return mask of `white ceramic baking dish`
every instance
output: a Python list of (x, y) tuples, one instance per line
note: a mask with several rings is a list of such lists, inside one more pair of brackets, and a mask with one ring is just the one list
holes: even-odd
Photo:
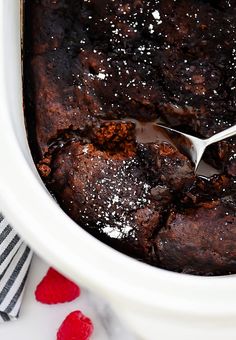
[(22, 236), (36, 252), (65, 274), (106, 298), (118, 313), (136, 333), (144, 339), (153, 340), (159, 339), (170, 340), (199, 340), (199, 338), (209, 340), (236, 339), (236, 276), (206, 278), (178, 274), (155, 268), (132, 259), (114, 250), (92, 237), (76, 224), (62, 211), (49, 194), (41, 181), (33, 164), (27, 142), (23, 112), (22, 95), (21, 55), (20, 32), (20, 0), (0, 0), (0, 206), (3, 212)]

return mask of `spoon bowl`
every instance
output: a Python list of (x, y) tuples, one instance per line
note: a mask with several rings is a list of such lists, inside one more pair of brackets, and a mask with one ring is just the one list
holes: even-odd
[(197, 170), (200, 162), (207, 147), (215, 143), (223, 140), (232, 136), (236, 134), (236, 125), (233, 126), (219, 133), (218, 133), (207, 139), (203, 139), (199, 138), (193, 136), (165, 126), (157, 123), (157, 126), (167, 132), (175, 143), (178, 149), (188, 156), (191, 159), (195, 166), (195, 173)]

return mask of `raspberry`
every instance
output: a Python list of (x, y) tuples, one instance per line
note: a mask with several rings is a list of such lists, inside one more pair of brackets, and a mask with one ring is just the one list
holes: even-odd
[(80, 288), (74, 283), (62, 275), (52, 268), (49, 269), (46, 275), (38, 285), (36, 289), (35, 294), (36, 300), (42, 303), (47, 304), (54, 304), (68, 302), (72, 301), (77, 298), (80, 294)]
[(92, 333), (94, 328), (92, 323), (90, 319), (88, 317), (84, 316), (82, 312), (80, 311), (74, 311), (68, 315), (61, 325), (57, 333), (57, 340), (88, 340)]

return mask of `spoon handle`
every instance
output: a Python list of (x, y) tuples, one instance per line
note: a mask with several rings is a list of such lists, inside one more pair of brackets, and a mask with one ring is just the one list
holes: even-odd
[(206, 140), (208, 146), (209, 145), (215, 143), (230, 137), (236, 135), (236, 125), (233, 126), (221, 132), (214, 135)]

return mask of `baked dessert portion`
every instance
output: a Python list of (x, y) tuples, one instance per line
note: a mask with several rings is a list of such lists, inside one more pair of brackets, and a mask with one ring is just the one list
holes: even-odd
[(193, 208), (184, 209), (181, 213), (174, 210), (170, 213), (165, 227), (159, 233), (156, 239), (159, 259), (163, 266), (176, 271), (182, 270), (186, 273), (197, 273), (203, 275), (209, 275), (213, 273), (230, 273), (236, 264), (236, 254), (234, 245), (236, 241), (235, 226), (236, 222), (235, 209), (235, 203), (233, 206), (229, 203), (231, 199), (225, 198), (226, 202), (219, 200), (200, 204)]
[(236, 57), (236, 1), (166, 0), (121, 0), (29, 0), (26, 9), (25, 58), (25, 106), (32, 151), (40, 173), (46, 184), (61, 206), (77, 223), (102, 241), (123, 252), (140, 260), (159, 267), (180, 272), (203, 275), (216, 275), (236, 273), (236, 139), (232, 138), (217, 144), (207, 150), (205, 161), (216, 169), (211, 177), (195, 175), (193, 164), (175, 145), (174, 141), (166, 136), (157, 135), (155, 142), (149, 138), (154, 132), (154, 121), (161, 119), (168, 125), (203, 138), (208, 137), (236, 123), (235, 67)]

